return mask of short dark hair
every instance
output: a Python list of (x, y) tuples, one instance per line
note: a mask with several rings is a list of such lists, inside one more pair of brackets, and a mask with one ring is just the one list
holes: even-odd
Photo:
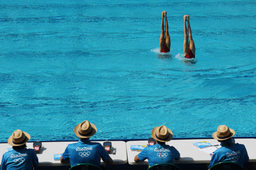
[(156, 143), (163, 144), (165, 144), (165, 142), (156, 141)]
[(89, 138), (80, 138), (81, 141), (85, 142), (89, 140)]
[(26, 148), (27, 147), (25, 143), (24, 145), (18, 146), (14, 146), (12, 147), (14, 150)]
[(231, 139), (228, 139), (224, 141), (219, 141), (221, 142), (221, 146), (227, 146), (228, 147), (233, 145), (234, 143), (234, 138), (229, 138)]

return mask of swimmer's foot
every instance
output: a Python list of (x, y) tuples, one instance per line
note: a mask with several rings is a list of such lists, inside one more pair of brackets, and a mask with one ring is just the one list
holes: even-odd
[(167, 13), (166, 11), (163, 11), (162, 14), (163, 17), (166, 17)]
[(188, 15), (184, 15), (184, 22), (188, 20), (189, 16)]

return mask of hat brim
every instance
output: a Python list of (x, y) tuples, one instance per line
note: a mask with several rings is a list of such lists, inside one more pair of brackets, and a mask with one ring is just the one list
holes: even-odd
[(80, 123), (74, 128), (74, 132), (77, 137), (82, 138), (89, 138), (94, 135), (97, 131), (97, 129), (95, 125), (91, 123), (90, 122), (92, 130), (91, 133), (84, 136), (84, 135), (79, 134), (78, 130), (81, 123)]
[(152, 129), (154, 130), (151, 131), (151, 134), (152, 138), (156, 140), (156, 141), (163, 142), (167, 142), (171, 140), (173, 136), (173, 135), (172, 131), (168, 128), (166, 129), (168, 129), (169, 137), (163, 140), (164, 139), (158, 139), (160, 138), (156, 137), (156, 132), (155, 134), (156, 130), (160, 127), (156, 127)]
[(212, 134), (212, 137), (217, 140), (219, 141), (223, 141), (227, 140), (231, 138), (235, 135), (235, 131), (233, 129), (229, 128), (230, 131), (232, 135), (229, 136), (225, 138), (219, 138), (217, 135), (217, 131)]
[(26, 144), (26, 142), (30, 140), (31, 136), (27, 133), (23, 131), (24, 134), (26, 138), (25, 139), (22, 143), (16, 144), (18, 143), (13, 143), (13, 136), (11, 135), (8, 140), (8, 144), (10, 144), (12, 146), (21, 146), (25, 144)]

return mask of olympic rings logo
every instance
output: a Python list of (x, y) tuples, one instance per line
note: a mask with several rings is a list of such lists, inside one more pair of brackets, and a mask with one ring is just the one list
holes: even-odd
[(86, 157), (88, 157), (90, 154), (90, 152), (79, 152), (79, 156), (83, 158)]
[(168, 155), (169, 154), (165, 152), (163, 153), (157, 153), (157, 156), (161, 158), (166, 158)]
[(22, 157), (22, 158), (13, 159), (15, 160), (13, 161), (17, 163), (21, 163), (25, 162), (25, 158)]

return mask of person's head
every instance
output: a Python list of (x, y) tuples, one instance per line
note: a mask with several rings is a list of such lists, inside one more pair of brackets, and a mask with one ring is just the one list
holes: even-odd
[(172, 139), (173, 135), (172, 131), (168, 128), (166, 126), (162, 125), (163, 126), (159, 126), (154, 128), (153, 129), (151, 133), (152, 139), (153, 137), (156, 141), (161, 143), (162, 141), (162, 143), (170, 141)]
[(13, 148), (18, 149), (27, 147), (26, 146), (26, 142), (30, 140), (30, 136), (29, 134), (25, 132), (20, 130), (21, 129), (16, 129), (18, 130), (15, 130), (9, 138), (8, 140), (8, 144), (10, 144)]
[(219, 125), (217, 129), (217, 131), (212, 134), (212, 137), (217, 140), (223, 144), (231, 144), (232, 142), (232, 140), (231, 140), (235, 134), (235, 131), (234, 130), (229, 128), (228, 126), (224, 125)]
[(83, 121), (83, 122), (78, 124), (74, 129), (74, 131), (75, 135), (81, 139), (82, 140), (87, 140), (97, 132), (97, 129), (95, 125), (91, 123), (87, 120)]

